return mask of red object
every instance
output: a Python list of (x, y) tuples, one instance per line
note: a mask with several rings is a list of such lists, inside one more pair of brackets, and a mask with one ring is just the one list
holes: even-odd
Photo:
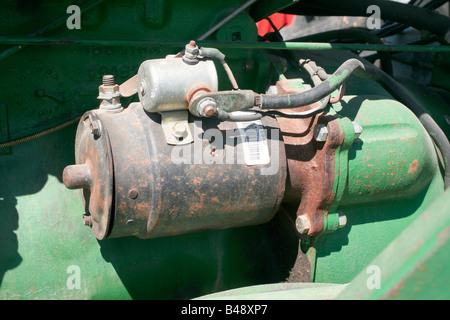
[[(277, 29), (290, 25), (293, 22), (295, 15), (289, 14), (275, 13), (270, 16), (269, 17)], [(275, 31), (272, 27), (267, 19), (264, 19), (256, 23), (258, 30), (258, 35), (263, 36), (267, 33)]]

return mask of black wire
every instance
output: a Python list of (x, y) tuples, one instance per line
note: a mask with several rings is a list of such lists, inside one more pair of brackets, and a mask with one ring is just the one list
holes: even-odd
[(263, 116), (277, 116), (287, 118), (294, 118), (301, 119), (310, 118), (322, 112), (323, 112), (326, 107), (326, 105), (319, 107), (309, 110), (303, 112), (299, 112), (291, 113), (281, 112), (277, 110), (269, 110), (265, 111), (259, 110), (255, 110), (255, 112), (259, 113)]
[(363, 62), (353, 58), (346, 61), (327, 79), (309, 90), (299, 93), (280, 95), (261, 94), (261, 109), (291, 109), (308, 105), (319, 101), (328, 96), (343, 84), (352, 74), (357, 68), (364, 68)]
[[(392, 36), (399, 33), (403, 31), (409, 27), (409, 25), (402, 24), (398, 23), (390, 22), (381, 27), (379, 30), (376, 30), (376, 35), (383, 38), (384, 37)], [(427, 3), (421, 8), (432, 10), (435, 10), (444, 4), (448, 2), (448, 0), (434, 0)], [(420, 4), (424, 1), (420, 1), (416, 6), (420, 6)]]

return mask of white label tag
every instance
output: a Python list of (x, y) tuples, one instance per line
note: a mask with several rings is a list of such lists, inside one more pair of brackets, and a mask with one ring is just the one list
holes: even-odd
[(267, 140), (263, 127), (260, 120), (244, 122), (236, 122), (239, 129), (242, 139), (245, 161), (247, 165), (264, 165), (270, 163), (270, 159)]

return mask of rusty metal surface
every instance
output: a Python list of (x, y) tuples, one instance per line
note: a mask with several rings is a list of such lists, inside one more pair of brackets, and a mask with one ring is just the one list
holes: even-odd
[[(243, 153), (236, 122), (220, 122), (216, 119), (201, 119), (192, 117), (189, 122), (190, 129), (194, 134), (194, 144), (182, 146), (171, 146), (166, 143), (160, 123), (161, 115), (154, 113), (147, 113), (138, 102), (119, 113), (109, 113), (98, 110), (92, 112), (101, 119), (100, 138), (107, 136), (110, 142), (111, 154), (114, 164), (114, 183), (113, 212), (108, 238), (120, 237), (133, 235), (142, 238), (152, 238), (212, 229), (219, 229), (265, 223), (273, 217), (282, 201), (284, 194), (286, 179), (286, 161), (283, 144), (276, 119), (267, 116), (260, 121), (266, 130), (271, 163), (262, 165), (248, 165), (237, 159)], [(89, 145), (83, 149), (79, 148), (79, 152), (84, 153), (76, 163), (94, 162), (94, 167), (104, 164), (106, 159), (100, 159), (98, 155), (100, 150), (104, 150), (104, 145), (99, 145), (100, 149), (92, 153), (93, 143), (86, 137), (83, 141)], [(101, 199), (107, 194), (89, 193), (90, 197), (86, 197), (87, 189), (83, 190), (90, 209), (93, 203), (101, 203), (107, 199)], [(186, 163), (174, 161), (177, 155), (174, 149), (189, 154)], [(93, 189), (104, 189), (104, 182), (93, 178)], [(223, 142), (215, 141), (215, 137), (206, 135), (205, 131), (223, 135)], [(83, 136), (92, 136), (90, 128), (82, 127)], [(264, 170), (274, 165), (274, 170), (269, 174), (261, 174)], [(229, 151), (234, 156), (231, 164), (226, 158)]]
[[(343, 139), (337, 122), (322, 113), (308, 119), (296, 119), (279, 117), (278, 120), (285, 145), (288, 171), (285, 202), (296, 203), (301, 199), (297, 211), (297, 216), (305, 216), (310, 223), (308, 235), (312, 236), (317, 235), (323, 230), (324, 216), (334, 198), (333, 185), (335, 178), (335, 149), (341, 145)], [(317, 142), (314, 138), (314, 127), (320, 123), (327, 124), (329, 133), (326, 142)], [(293, 89), (288, 82), (281, 80), (276, 83), (279, 94), (297, 93), (301, 90)], [(305, 111), (316, 107), (318, 105), (314, 104), (306, 107), (287, 110), (289, 112)]]
[(92, 179), (89, 167), (85, 164), (80, 164), (76, 165), (71, 165), (66, 167), (63, 172), (63, 181), (65, 185), (68, 189), (90, 188), (92, 184)]
[(90, 111), (83, 115), (78, 125), (75, 146), (75, 154), (76, 166), (70, 166), (65, 169), (63, 175), (63, 180), (65, 185), (73, 188), (83, 188), (82, 191), (86, 214), (83, 218), (83, 223), (90, 225), (97, 238), (101, 240), (106, 237), (111, 219), (113, 192), (113, 169), (111, 149), (108, 136), (104, 128), (104, 126), (98, 114), (104, 112), (99, 110), (98, 113)]

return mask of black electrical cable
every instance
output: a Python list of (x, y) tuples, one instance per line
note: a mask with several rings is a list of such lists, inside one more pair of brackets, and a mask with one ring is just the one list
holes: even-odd
[[(379, 30), (374, 30), (377, 36), (382, 38), (392, 36), (401, 32), (409, 27), (409, 25), (399, 23), (395, 23), (391, 22), (391, 23), (383, 25)], [(449, 0), (435, 0), (428, 3), (427, 3), (422, 7), (423, 9), (434, 10), (438, 8), (448, 1)], [(420, 1), (420, 3), (416, 5), (418, 6), (422, 3)]]
[(349, 59), (342, 64), (330, 77), (318, 85), (311, 89), (301, 93), (281, 95), (273, 95), (261, 94), (261, 104), (260, 109), (290, 109), (305, 106), (319, 101), (328, 96), (341, 86), (351, 75), (357, 68), (364, 68), (364, 64), (357, 59)]

